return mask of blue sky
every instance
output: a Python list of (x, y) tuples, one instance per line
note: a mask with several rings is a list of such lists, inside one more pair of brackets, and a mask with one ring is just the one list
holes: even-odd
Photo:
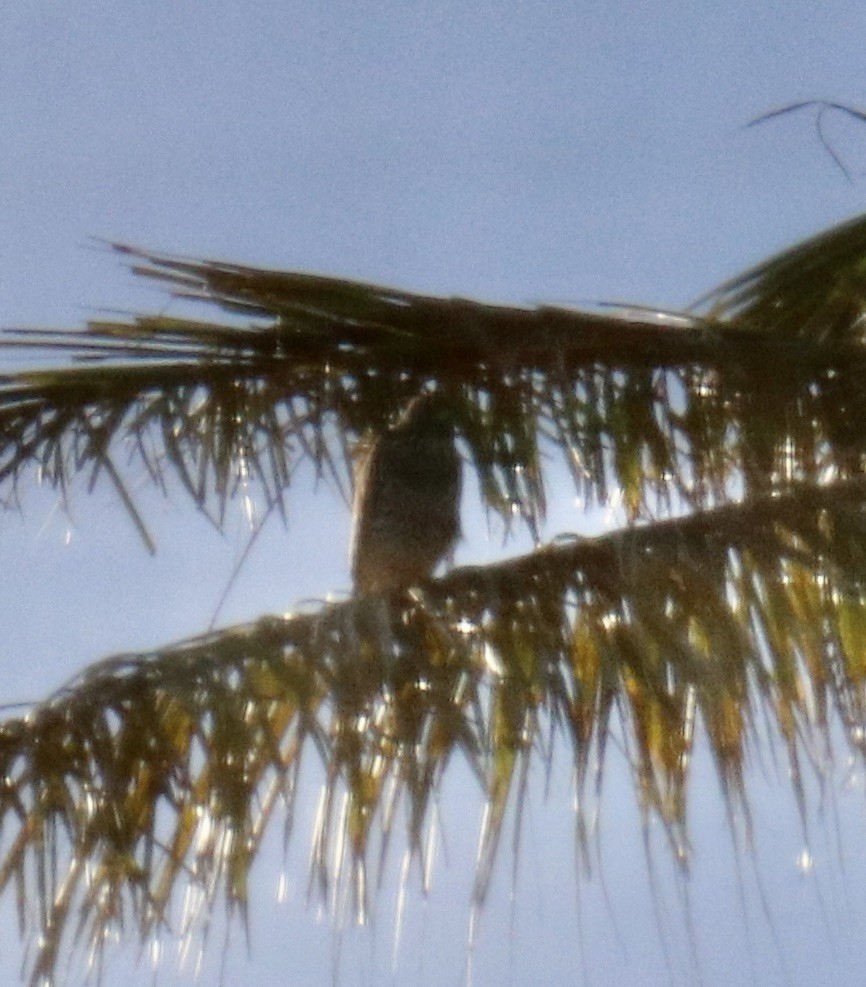
[[(848, 183), (823, 152), (806, 115), (745, 129), (750, 118), (789, 101), (820, 96), (857, 104), (866, 9), (860, 2), (763, 4), (625, 3), (343, 2), (154, 2), (136, 5), (29, 1), (0, 9), (0, 325), (78, 326), (104, 309), (162, 311), (168, 302), (158, 289), (139, 284), (90, 237), (116, 238), (160, 250), (367, 279), (421, 291), (516, 302), (628, 301), (678, 307), (767, 254), (861, 211), (866, 179)], [(2, 657), (9, 698), (37, 698), (89, 660), (117, 650), (155, 646), (206, 626), (245, 538), (241, 520), (221, 538), (190, 514), (182, 498), (169, 502), (141, 489), (161, 550), (149, 559), (108, 490), (74, 502), (70, 520), (49, 490), (32, 493), (22, 521), (6, 515), (0, 547), (0, 612), (6, 631)], [(346, 585), (347, 511), (332, 494), (302, 486), (288, 529), (261, 540), (223, 615), (240, 621)], [(330, 933), (300, 917), (303, 931), (279, 934), (240, 972), (284, 970), (286, 942), (304, 941), (330, 983)], [(780, 855), (779, 902), (793, 910), (794, 855), (801, 841), (790, 805), (780, 824), (771, 803), (765, 814)], [(538, 905), (562, 936), (574, 934), (573, 889), (563, 892), (548, 864)], [(866, 134), (840, 119), (829, 126), (857, 176), (866, 169)], [(720, 822), (707, 810), (705, 859), (735, 881), (730, 851), (712, 842)], [(618, 896), (627, 932), (650, 943), (653, 921), (634, 915), (628, 887)], [(482, 558), (501, 547), (482, 530), (462, 547), (463, 558)], [(462, 907), (447, 896), (419, 933), (421, 940)], [(566, 831), (570, 816), (539, 809), (541, 834)], [(707, 984), (734, 962), (732, 947), (713, 945), (719, 964), (703, 971)], [(627, 860), (636, 830), (622, 823), (611, 835)], [(788, 929), (815, 919), (807, 889)], [(604, 903), (590, 896), (591, 921), (603, 946), (610, 929), (597, 920)], [(809, 956), (795, 964), (792, 982), (813, 982)], [(656, 952), (645, 981), (669, 982)], [(478, 983), (510, 973), (482, 960)], [(515, 943), (512, 972), (531, 955)], [(733, 889), (719, 909), (735, 914), (738, 897)], [(262, 907), (265, 926), (281, 914)], [(303, 523), (310, 509), (318, 512), (316, 527)]]
[(423, 290), (509, 300), (613, 298), (679, 306), (748, 262), (859, 209), (860, 189), (848, 185), (823, 155), (806, 118), (782, 120), (761, 129), (741, 129), (753, 116), (790, 100), (821, 95), (855, 102), (863, 10), (855, 3), (765, 5), (668, 3), (538, 4), (457, 3), (376, 5), (254, 2), (124, 5), (37, 3), (9, 6), (0, 15), (2, 32), (0, 322), (75, 324), (92, 308), (139, 300), (111, 260), (82, 248), (92, 236), (123, 238), (155, 248), (368, 278)]

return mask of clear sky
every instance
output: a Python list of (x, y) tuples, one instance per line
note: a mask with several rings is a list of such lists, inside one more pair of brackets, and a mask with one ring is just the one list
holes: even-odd
[[(167, 302), (157, 288), (137, 285), (111, 255), (91, 248), (91, 237), (120, 239), (155, 249), (378, 281), (420, 291), (520, 302), (628, 301), (678, 307), (767, 254), (861, 211), (866, 184), (866, 133), (840, 120), (828, 125), (856, 176), (849, 184), (821, 149), (808, 116), (743, 128), (756, 115), (791, 101), (819, 96), (855, 104), (861, 96), (866, 7), (856, 0), (790, 0), (786, 4), (653, 2), (401, 2), (158, 0), (138, 5), (28, 0), (0, 7), (0, 324), (75, 327), (106, 309), (161, 311)], [(9, 698), (37, 698), (89, 660), (114, 651), (155, 645), (201, 630), (209, 620), (244, 537), (240, 521), (225, 540), (209, 532), (184, 503), (140, 491), (161, 547), (155, 561), (147, 556), (108, 490), (75, 501), (70, 522), (46, 490), (31, 496), (23, 523), (6, 514), (0, 540), (0, 619), (7, 630), (0, 654)], [(299, 496), (287, 533), (275, 526), (258, 547), (224, 613), (225, 620), (243, 620), (346, 585), (347, 512), (331, 492)], [(560, 945), (575, 934), (575, 893), (541, 852), (553, 832), (568, 834), (568, 799), (538, 809), (537, 863), (524, 862), (519, 901), (551, 943), (540, 951), (515, 939), (506, 958), (480, 955), (477, 983), (499, 982), (543, 957), (561, 977), (574, 957)], [(610, 796), (614, 852), (611, 868), (621, 935), (633, 947), (629, 968), (607, 967), (611, 927), (597, 885), (583, 916), (598, 949), (591, 964), (601, 984), (618, 970), (627, 982), (670, 982), (645, 897), (628, 893), (637, 824)], [(331, 949), (327, 923), (304, 925), (303, 880), (293, 908), (259, 910), (265, 931), (251, 961), (240, 948), (236, 975), (272, 984), (302, 958), (329, 984)], [(765, 811), (776, 859), (773, 888), (786, 950), (803, 950), (797, 923), (819, 922), (816, 898), (794, 867), (797, 821), (780, 823), (772, 801)], [(472, 852), (474, 836), (453, 851), (455, 897), (431, 902), (409, 948), (414, 963), (426, 942), (431, 958), (421, 982), (439, 983), (434, 960), (466, 936), (459, 891), (463, 844)], [(705, 983), (730, 983), (749, 965), (735, 924), (716, 923), (706, 901)], [(720, 914), (737, 914), (736, 871), (725, 839), (713, 841), (721, 810), (702, 807), (706, 864), (727, 884)], [(788, 982), (810, 984), (828, 955), (797, 955)], [(460, 550), (469, 559), (500, 549), (483, 531)], [(373, 984), (388, 966), (386, 945), (359, 979)], [(328, 539), (302, 521), (309, 508), (327, 520)], [(1, 948), (0, 967), (17, 965), (17, 950)], [(833, 961), (846, 976), (844, 936)], [(508, 906), (494, 925), (508, 936)], [(770, 954), (756, 932), (755, 954)]]
[(856, 69), (866, 12), (858, 2), (724, 3), (446, 3), (158, 2), (142, 5), (35, 2), (5, 5), (0, 16), (0, 169), (0, 321), (72, 325), (93, 307), (128, 304), (132, 293), (111, 260), (82, 248), (92, 236), (123, 238), (155, 248), (374, 279), (415, 289), (507, 300), (617, 298), (680, 305), (755, 258), (858, 210), (863, 187), (852, 187), (830, 166), (805, 118), (782, 120), (756, 130), (741, 129), (754, 115), (794, 99), (825, 96), (855, 102), (861, 89)]

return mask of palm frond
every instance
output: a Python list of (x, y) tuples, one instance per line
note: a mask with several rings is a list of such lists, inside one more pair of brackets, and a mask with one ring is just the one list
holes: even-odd
[(653, 519), (593, 540), (570, 536), (517, 560), (457, 570), (407, 596), (357, 598), (304, 615), (257, 621), (145, 655), (125, 655), (101, 662), (26, 715), (0, 724), (0, 819), (4, 828), (0, 891), (16, 887), (20, 923), (35, 936), (33, 983), (51, 979), (62, 952), (85, 941), (98, 953), (114, 932), (131, 927), (144, 939), (178, 926), (177, 903), (184, 887), (196, 888), (206, 914), (219, 897), (243, 911), (249, 870), (270, 819), (282, 804), (291, 820), (301, 761), (317, 761), (323, 795), (312, 842), (311, 886), (327, 894), (337, 883), (354, 889), (357, 914), (365, 912), (368, 869), (384, 865), (398, 831), (413, 855), (423, 857), (437, 788), (451, 757), (467, 761), (487, 805), (473, 899), (485, 901), (504, 823), (536, 758), (549, 759), (552, 742), (566, 745), (575, 764), (579, 834), (587, 834), (586, 803), (603, 779), (608, 736), (620, 733), (645, 821), (659, 818), (676, 860), (687, 865), (689, 768), (696, 737), (706, 740), (732, 816), (749, 817), (744, 762), (767, 721), (777, 736), (801, 808), (809, 766), (819, 772), (837, 725), (852, 756), (861, 757), (866, 714), (866, 566), (863, 471), (866, 448), (866, 344), (862, 332), (866, 220), (858, 219), (745, 273), (703, 301), (700, 315), (508, 307), (426, 296), (337, 279), (174, 258), (117, 246), (138, 272), (158, 280), (178, 296), (220, 308), (223, 323), (160, 316), (97, 322), (80, 332), (8, 331), (0, 349), (27, 367), (0, 377), (0, 501), (17, 506), (28, 478), (37, 476), (69, 495), (77, 479), (110, 481), (147, 542), (150, 536), (123, 477), (136, 468), (165, 490), (178, 483), (218, 526), (235, 496), (255, 484), (269, 509), (282, 509), (296, 470), (305, 465), (343, 489), (351, 483), (352, 449), (369, 429), (382, 430), (423, 389), (434, 384), (457, 408), (462, 448), (488, 507), (539, 530), (551, 462), (564, 463), (583, 502), (607, 502), (618, 488), (630, 520)]
[(163, 928), (176, 929), (184, 887), (196, 887), (206, 914), (220, 896), (236, 909), (246, 907), (248, 874), (270, 819), (281, 807), (291, 820), (301, 762), (318, 761), (322, 806), (312, 839), (311, 885), (328, 899), (335, 882), (355, 889), (358, 915), (399, 831), (413, 855), (423, 856), (436, 793), (449, 761), (459, 756), (472, 768), (488, 806), (474, 893), (476, 906), (485, 899), (510, 796), (534, 759), (551, 757), (546, 738), (566, 744), (576, 767), (578, 816), (582, 817), (605, 772), (605, 737), (618, 730), (630, 755), (636, 795), (647, 819), (660, 819), (677, 861), (687, 864), (689, 765), (697, 735), (705, 737), (733, 815), (749, 816), (743, 766), (764, 718), (773, 724), (789, 762), (796, 797), (805, 800), (804, 770), (820, 771), (837, 724), (852, 756), (860, 758), (866, 715), (866, 550), (866, 491), (861, 480), (824, 488), (815, 486), (593, 539), (568, 539), (506, 563), (457, 570), (400, 600), (371, 596), (285, 618), (267, 618), (144, 655), (121, 655), (93, 666), (53, 697), (0, 726), (0, 823), (5, 834), (0, 891), (18, 888), (19, 921), (37, 943), (31, 982), (49, 979), (78, 922), (83, 943), (99, 951), (122, 927), (147, 940)]
[(185, 261), (120, 247), (139, 272), (166, 282), (175, 292), (250, 318), (243, 326), (160, 317), (92, 324), (82, 332), (10, 332), (0, 346), (55, 364), (6, 375), (0, 382), (0, 489), (10, 504), (23, 477), (37, 474), (67, 492), (77, 476), (119, 476), (121, 466), (140, 467), (161, 486), (173, 475), (217, 524), (241, 485), (258, 484), (267, 506), (281, 505), (293, 473), (303, 461), (345, 490), (351, 482), (351, 449), (368, 428), (381, 428), (433, 381), (465, 408), (464, 437), (484, 502), (508, 521), (519, 515), (535, 530), (544, 512), (546, 461), (564, 462), (584, 503), (603, 502), (618, 488), (631, 518), (677, 502), (703, 508), (729, 498), (733, 490), (761, 491), (824, 475), (853, 476), (862, 468), (866, 419), (861, 288), (866, 222), (860, 219), (795, 249), (730, 283), (704, 302), (710, 316), (592, 313), (545, 307), (529, 309), (415, 295), (373, 285), (210, 262)]
[(768, 334), (778, 334), (788, 339), (798, 338), (817, 343), (847, 342), (862, 345), (864, 338), (864, 305), (866, 301), (866, 218), (861, 216), (835, 227), (775, 256), (725, 283), (698, 301), (695, 309), (706, 312), (710, 318), (733, 319), (744, 328)]

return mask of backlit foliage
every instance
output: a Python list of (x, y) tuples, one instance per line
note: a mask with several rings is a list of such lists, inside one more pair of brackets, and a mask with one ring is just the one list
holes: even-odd
[(220, 323), (158, 317), (92, 324), (80, 332), (10, 330), (0, 341), (25, 367), (0, 378), (0, 496), (8, 508), (25, 501), (33, 479), (51, 483), (69, 499), (108, 481), (150, 548), (156, 546), (124, 478), (135, 467), (166, 491), (182, 486), (194, 506), (221, 526), (240, 492), (253, 488), (266, 508), (285, 511), (297, 467), (306, 464), (349, 496), (353, 451), (366, 430), (384, 428), (424, 386), (436, 385), (455, 406), (462, 451), (488, 509), (537, 529), (553, 490), (545, 477), (557, 461), (567, 466), (575, 494), (588, 506), (622, 498), (625, 526), (597, 538), (562, 537), (522, 558), (457, 570), (405, 593), (362, 597), (289, 617), (267, 617), (144, 655), (119, 656), (93, 664), (57, 694), (0, 724), (2, 854), (0, 890), (16, 895), (22, 930), (31, 937), (33, 983), (52, 981), (61, 956), (76, 944), (100, 951), (121, 930), (147, 941), (164, 932), (192, 934), (179, 902), (192, 887), (205, 916), (220, 899), (245, 914), (249, 868), (275, 813), (291, 828), (301, 763), (314, 759), (324, 781), (312, 840), (311, 886), (328, 900), (335, 883), (351, 888), (354, 914), (362, 918), (398, 830), (409, 853), (424, 860), (438, 786), (455, 758), (470, 765), (486, 805), (473, 902), (483, 906), (505, 818), (522, 799), (530, 762), (565, 744), (574, 768), (579, 853), (587, 838), (586, 799), (602, 782), (611, 732), (625, 744), (643, 817), (661, 820), (675, 860), (686, 870), (689, 859), (689, 778), (695, 743), (707, 744), (732, 816), (750, 823), (743, 763), (769, 723), (802, 806), (805, 771), (820, 773), (834, 733), (859, 760), (866, 726), (866, 484), (862, 473), (866, 444), (866, 221), (860, 219), (806, 243), (727, 284), (687, 314), (498, 307), (318, 277), (169, 258), (118, 246), (140, 274), (161, 279), (175, 294), (222, 308)]

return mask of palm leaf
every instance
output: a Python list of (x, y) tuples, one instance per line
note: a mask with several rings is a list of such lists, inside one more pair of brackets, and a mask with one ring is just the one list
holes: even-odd
[(0, 488), (12, 504), (21, 479), (37, 474), (67, 492), (78, 475), (110, 477), (130, 510), (135, 509), (119, 478), (116, 449), (164, 487), (172, 475), (218, 525), (237, 490), (254, 482), (268, 506), (281, 506), (295, 468), (305, 462), (344, 491), (351, 483), (351, 451), (365, 431), (391, 421), (421, 388), (434, 381), (465, 409), (463, 429), (467, 452), (485, 503), (507, 520), (521, 516), (535, 532), (545, 507), (544, 460), (564, 462), (584, 503), (606, 502), (617, 488), (631, 518), (651, 514), (675, 501), (703, 508), (729, 497), (734, 490), (760, 491), (828, 474), (853, 476), (861, 469), (866, 422), (860, 280), (866, 223), (859, 220), (793, 250), (725, 286), (706, 302), (710, 317), (517, 308), (421, 296), (373, 285), (210, 262), (184, 261), (121, 247), (140, 273), (165, 281), (177, 295), (209, 302), (252, 321), (220, 324), (164, 317), (94, 323), (82, 332), (13, 331), (0, 345), (57, 365), (7, 375), (0, 383)]
[(398, 836), (418, 860), (425, 854), (437, 789), (451, 759), (462, 758), (476, 775), (487, 806), (472, 905), (484, 903), (504, 826), (520, 806), (531, 766), (564, 743), (576, 767), (578, 837), (586, 841), (588, 803), (603, 781), (608, 738), (616, 731), (627, 750), (645, 826), (659, 819), (676, 861), (688, 865), (689, 771), (695, 736), (705, 736), (732, 819), (750, 817), (743, 764), (769, 722), (805, 816), (808, 772), (822, 770), (814, 752), (836, 735), (860, 759), (866, 710), (866, 565), (863, 472), (865, 426), (861, 273), (866, 221), (857, 220), (772, 260), (717, 290), (697, 315), (507, 307), (436, 298), (335, 279), (173, 258), (119, 247), (140, 273), (163, 281), (177, 296), (222, 309), (222, 323), (164, 317), (98, 322), (79, 332), (7, 332), (1, 347), (29, 365), (0, 379), (0, 492), (15, 506), (36, 474), (71, 496), (79, 479), (111, 481), (147, 541), (147, 527), (122, 478), (135, 465), (167, 492), (178, 484), (218, 526), (236, 495), (254, 483), (267, 507), (281, 509), (297, 469), (306, 466), (343, 489), (351, 483), (352, 450), (367, 430), (383, 428), (424, 387), (435, 383), (459, 409), (462, 448), (488, 507), (536, 529), (551, 489), (545, 482), (552, 461), (566, 464), (576, 493), (587, 503), (622, 497), (631, 526), (596, 539), (567, 536), (520, 559), (457, 570), (404, 596), (359, 598), (287, 618), (266, 618), (143, 655), (123, 655), (98, 663), (30, 712), (0, 724), (0, 813), (5, 835), (0, 890), (16, 888), (20, 922), (35, 942), (32, 981), (52, 980), (60, 956), (78, 942), (98, 952), (124, 927), (147, 941), (165, 928), (193, 935), (176, 911), (185, 887), (198, 890), (204, 923), (218, 898), (244, 912), (249, 871), (273, 814), (283, 805), (291, 825), (302, 761), (317, 763), (322, 807), (311, 839), (311, 888), (328, 896), (336, 885), (352, 888), (359, 917)]
[[(400, 601), (372, 596), (285, 618), (265, 618), (148, 654), (118, 656), (95, 665), (29, 713), (0, 726), (0, 757), (4, 777), (0, 813), (6, 840), (0, 871), (0, 889), (19, 888), (19, 921), (38, 941), (32, 982), (51, 977), (78, 914), (85, 943), (98, 950), (123, 926), (147, 941), (164, 928), (177, 929), (177, 905), (189, 884), (200, 890), (204, 918), (220, 896), (233, 908), (246, 906), (248, 874), (275, 809), (284, 805), (291, 820), (301, 762), (317, 760), (323, 808), (312, 834), (311, 886), (330, 900), (335, 881), (356, 889), (354, 906), (361, 917), (396, 836), (423, 858), (436, 790), (451, 759), (462, 758), (478, 778), (487, 806), (474, 896), (482, 905), (508, 811), (517, 811), (529, 766), (563, 742), (577, 766), (579, 831), (589, 828), (583, 815), (605, 771), (604, 738), (616, 728), (631, 754), (636, 793), (647, 820), (660, 819), (679, 864), (688, 862), (689, 761), (696, 732), (704, 731), (732, 817), (749, 813), (743, 763), (759, 741), (754, 723), (764, 717), (773, 724), (789, 762), (795, 795), (805, 804), (804, 766), (840, 725), (850, 756), (860, 758), (866, 699), (866, 623), (861, 619), (866, 593), (863, 482), (812, 487), (654, 525), (555, 544), (524, 557), (481, 568), (461, 568)], [(597, 757), (598, 777), (584, 770)]]

